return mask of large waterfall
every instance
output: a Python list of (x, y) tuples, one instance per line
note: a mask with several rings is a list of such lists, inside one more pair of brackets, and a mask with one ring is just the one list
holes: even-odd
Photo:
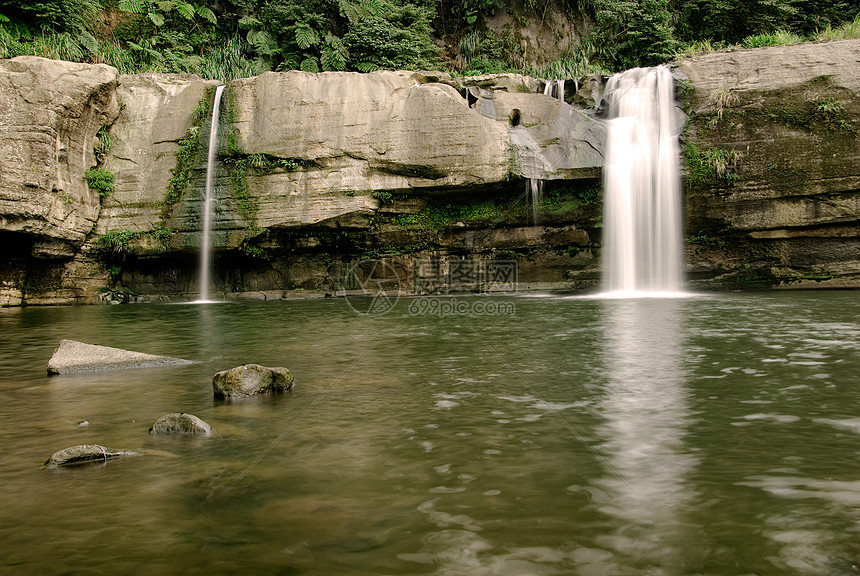
[(216, 89), (214, 98), (208, 149), (204, 201), (202, 209), (202, 220), (199, 283), (199, 301), (206, 302), (209, 298), (209, 292), (211, 261), (210, 251), (211, 247), (211, 222), (214, 209), (213, 205), (214, 201), (213, 188), (215, 168), (215, 160), (217, 145), (220, 102), (224, 86), (220, 85)]
[(626, 296), (651, 296), (681, 292), (683, 282), (682, 233), (682, 217), (680, 183), (680, 157), (674, 111), (674, 88), (672, 74), (663, 66), (655, 68), (637, 68), (612, 76), (606, 87), (609, 122), (604, 170), (604, 291), (607, 295)]

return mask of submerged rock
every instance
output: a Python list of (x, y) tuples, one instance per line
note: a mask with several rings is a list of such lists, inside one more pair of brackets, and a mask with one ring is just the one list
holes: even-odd
[(84, 444), (66, 448), (55, 453), (45, 462), (45, 466), (55, 468), (55, 467), (74, 466), (104, 462), (121, 458), (136, 456), (141, 454), (128, 450), (119, 450), (108, 448), (95, 444)]
[(53, 375), (96, 371), (138, 368), (192, 363), (191, 361), (172, 357), (153, 355), (110, 347), (88, 344), (71, 340), (62, 340), (49, 362), (47, 367), (48, 375)]
[(271, 392), (282, 392), (290, 390), (294, 381), (293, 374), (285, 367), (266, 367), (255, 364), (247, 364), (224, 371), (216, 373), (213, 378), (213, 390), (216, 398), (244, 397)]
[(190, 414), (180, 413), (173, 413), (160, 417), (149, 430), (151, 434), (156, 435), (161, 434), (209, 436), (212, 432), (211, 426), (196, 416)]

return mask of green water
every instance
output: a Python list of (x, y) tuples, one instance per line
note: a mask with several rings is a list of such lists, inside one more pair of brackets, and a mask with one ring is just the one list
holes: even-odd
[[(244, 304), (104, 306), (0, 310), (0, 574), (239, 574), (486, 575), (857, 574), (860, 557), (860, 304), (857, 292), (723, 294), (672, 300), (605, 300), (518, 297), (457, 299), (459, 310), (401, 300), (387, 315), (361, 317), (340, 299)], [(47, 378), (44, 367), (61, 338), (189, 358), (194, 365)], [(250, 362), (289, 367), (297, 379), (292, 393), (225, 404), (212, 399), (213, 372)], [(70, 470), (47, 470), (41, 465), (55, 451), (81, 442), (142, 451), (141, 457)], [(150, 438), (146, 429), (164, 413), (193, 412), (216, 428), (210, 439)]]

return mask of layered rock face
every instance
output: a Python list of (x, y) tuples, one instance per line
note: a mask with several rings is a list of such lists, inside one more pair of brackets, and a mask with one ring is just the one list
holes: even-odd
[(114, 120), (118, 113), (116, 69), (103, 65), (74, 64), (31, 57), (20, 57), (0, 62), (0, 126), (4, 127), (0, 145), (0, 228), (5, 231), (23, 232), (37, 238), (33, 253), (41, 257), (69, 256), (75, 253), (92, 229), (99, 215), (99, 195), (87, 186), (83, 176), (85, 170), (95, 165), (94, 152), (97, 130)]
[(688, 169), (686, 195), (690, 248), (687, 260), (693, 279), (700, 284), (739, 287), (752, 286), (823, 287), (860, 286), (860, 72), (860, 39), (824, 43), (709, 54), (682, 62), (675, 71), (681, 79), (682, 100), (691, 116), (687, 131), (685, 157)]
[(119, 109), (116, 93), (117, 71), (107, 66), (66, 63), (31, 57), (0, 61), (0, 220), (0, 239), (4, 248), (0, 260), (0, 305), (19, 305), (24, 299), (28, 284), (36, 286), (33, 300), (37, 301), (48, 291), (50, 301), (70, 301), (81, 293), (77, 288), (98, 272), (80, 263), (64, 266), (80, 249), (99, 216), (100, 200), (98, 192), (90, 189), (84, 179), (85, 171), (96, 164), (94, 157), (98, 129), (116, 119)]
[[(481, 270), (495, 260), (516, 262), (520, 288), (589, 288), (600, 282), (601, 171), (605, 131), (600, 109), (603, 78), (596, 77), (566, 82), (563, 99), (546, 96), (542, 80), (511, 74), (457, 79), (441, 73), (399, 71), (370, 73), (270, 73), (229, 83), (222, 99), (215, 182), (213, 293), (248, 298), (281, 298), (299, 289), (322, 294), (350, 288), (357, 261), (379, 260), (415, 284), (417, 270), (451, 271), (468, 261)], [(0, 62), (0, 148), (0, 237), (6, 249), (0, 258), (0, 305), (195, 298), (196, 285), (207, 146), (215, 82), (191, 76), (148, 74), (124, 76), (109, 67), (17, 58)], [(860, 178), (860, 40), (708, 54), (675, 64), (680, 106), (689, 117), (684, 143), (689, 275), (696, 287), (860, 286), (858, 225)], [(101, 194), (87, 186), (84, 173), (92, 167), (114, 175), (114, 190)]]

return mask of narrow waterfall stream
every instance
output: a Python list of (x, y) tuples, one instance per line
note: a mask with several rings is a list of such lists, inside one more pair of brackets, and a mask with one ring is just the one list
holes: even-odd
[(212, 215), (214, 207), (213, 185), (215, 169), (215, 160), (218, 138), (218, 123), (221, 97), (225, 86), (221, 85), (216, 88), (214, 98), (208, 149), (204, 201), (202, 211), (202, 219), (199, 281), (200, 285), (198, 302), (209, 302), (209, 293), (211, 262), (211, 237)]
[(651, 296), (677, 293), (682, 290), (682, 219), (678, 136), (674, 118), (673, 78), (667, 67), (637, 68), (612, 76), (606, 87), (609, 121), (604, 171), (605, 212), (604, 217), (604, 294), (618, 296)]

